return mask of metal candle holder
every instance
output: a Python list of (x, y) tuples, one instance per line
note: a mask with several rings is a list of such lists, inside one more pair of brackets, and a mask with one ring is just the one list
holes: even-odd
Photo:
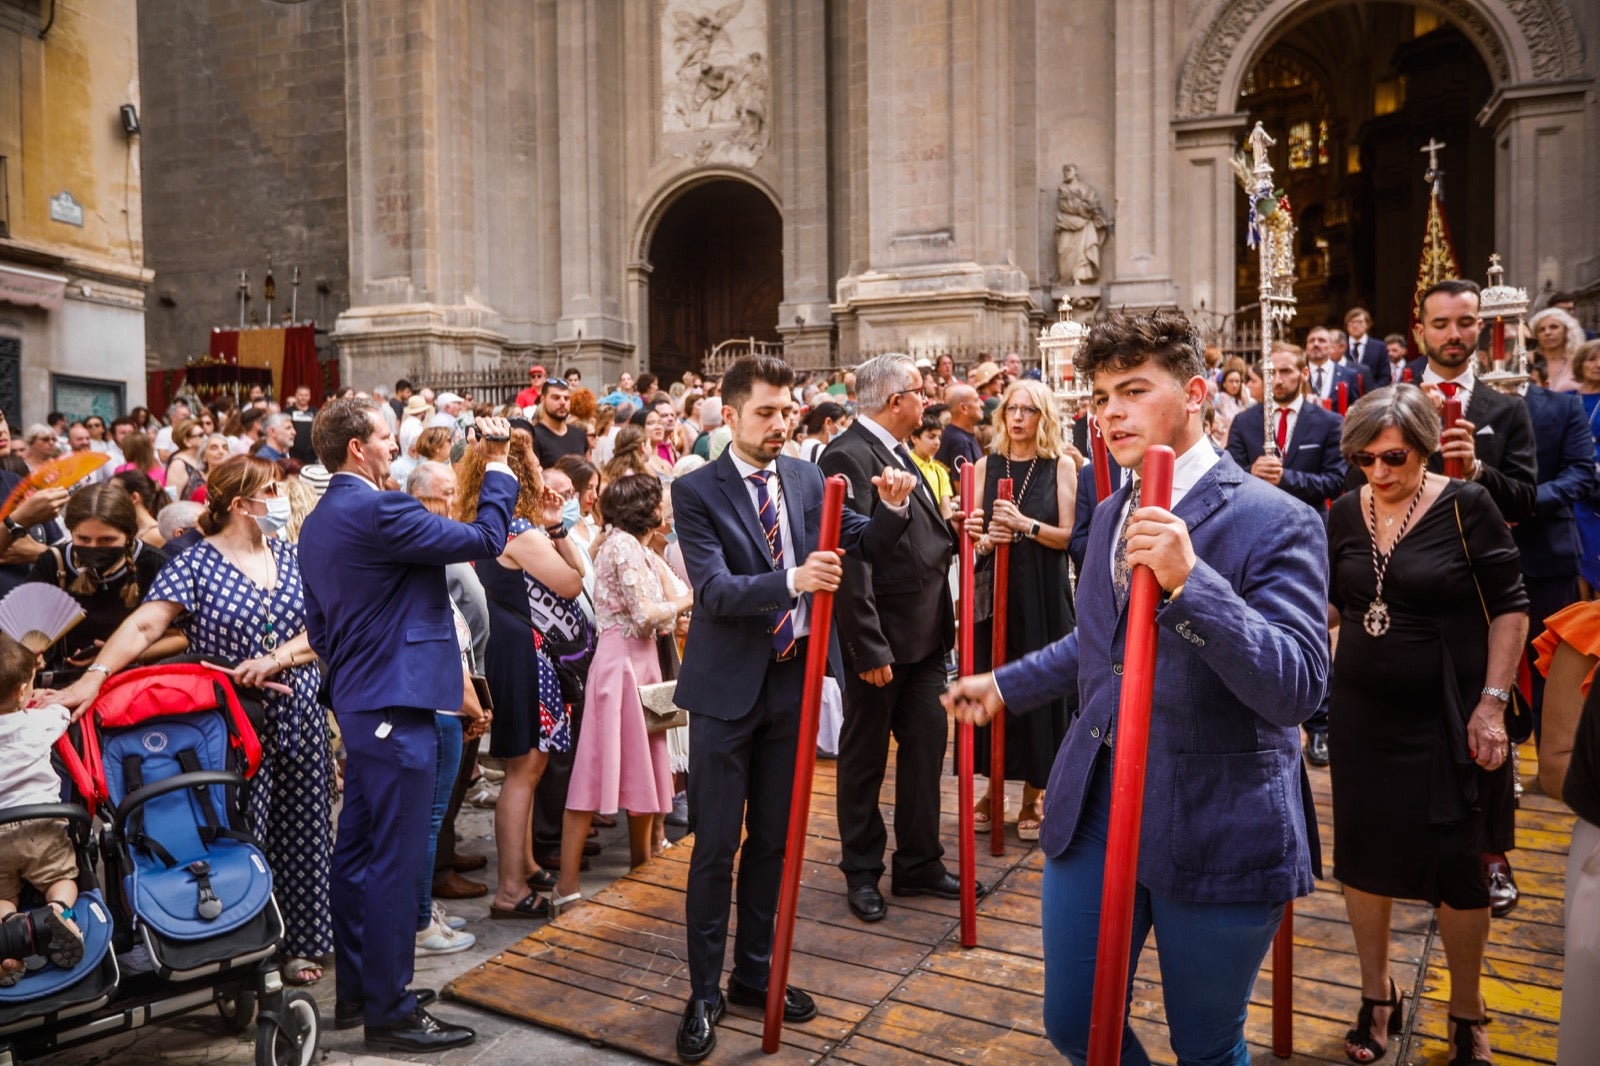
[[(1480, 293), (1480, 315), (1491, 326), (1491, 370), (1479, 376), (1482, 380), (1503, 391), (1528, 380), (1526, 351), (1521, 339), (1529, 300), (1526, 289), (1505, 285), (1500, 255), (1491, 254), (1487, 274), (1488, 286)], [(1508, 333), (1514, 349), (1508, 350)]]
[(1075, 368), (1075, 357), (1088, 333), (1088, 327), (1069, 317), (1069, 303), (1064, 298), (1060, 304), (1058, 321), (1043, 328), (1038, 338), (1045, 382), (1054, 395), (1060, 412), (1063, 435), (1069, 435), (1071, 424), (1081, 409), (1086, 409), (1092, 392), (1092, 383), (1078, 377)]

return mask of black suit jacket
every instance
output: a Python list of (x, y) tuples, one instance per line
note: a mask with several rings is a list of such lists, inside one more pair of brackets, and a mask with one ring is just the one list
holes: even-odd
[(1579, 574), (1580, 543), (1571, 505), (1591, 496), (1597, 484), (1592, 438), (1582, 404), (1576, 395), (1557, 393), (1531, 383), (1523, 397), (1533, 426), (1537, 460), (1536, 514), (1513, 527), (1513, 536), (1521, 554), (1523, 573), (1530, 578), (1561, 578)]
[[(952, 532), (929, 492), (921, 485), (912, 495), (909, 524), (892, 556), (874, 565), (858, 552), (844, 556), (844, 581), (836, 598), (835, 621), (847, 670), (858, 674), (892, 663), (913, 663), (950, 650), (954, 640), (954, 611), (948, 585), (948, 570), (956, 548)], [(846, 507), (871, 517), (880, 503), (871, 479), (890, 464), (901, 465), (859, 420), (829, 443), (817, 460), (824, 475), (847, 478)]]
[[(1368, 380), (1372, 388), (1381, 388), (1392, 383), (1386, 343), (1368, 334), (1362, 339), (1357, 350), (1356, 359), (1366, 371)], [(1347, 346), (1347, 353), (1351, 350)]]
[[(1326, 501), (1343, 494), (1347, 467), (1339, 447), (1343, 420), (1338, 414), (1325, 410), (1308, 396), (1304, 401), (1285, 449), (1283, 473), (1278, 487), (1322, 513), (1326, 512)], [(1264, 415), (1262, 405), (1257, 404), (1245, 409), (1231, 423), (1226, 450), (1239, 467), (1247, 472), (1256, 459), (1264, 454)]]

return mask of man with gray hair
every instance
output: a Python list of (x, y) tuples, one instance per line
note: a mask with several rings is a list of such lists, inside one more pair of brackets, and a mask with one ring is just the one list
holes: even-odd
[[(951, 529), (921, 479), (910, 503), (910, 523), (893, 558), (870, 565), (859, 553), (847, 554), (835, 613), (846, 670), (844, 716), (839, 742), (837, 800), (842, 856), (849, 908), (863, 922), (879, 922), (888, 912), (878, 884), (883, 872), (887, 837), (879, 802), (891, 734), (898, 743), (895, 807), (896, 851), (892, 859), (891, 890), (895, 896), (930, 895), (951, 900), (960, 897), (959, 881), (944, 866), (939, 838), (940, 779), (948, 732), (939, 701), (945, 682), (945, 658), (954, 641), (954, 613), (947, 577), (955, 546)], [(824, 474), (845, 476), (847, 506), (870, 517), (881, 503), (871, 480), (889, 466), (918, 473), (904, 442), (922, 422), (921, 374), (908, 355), (885, 353), (856, 368), (857, 419), (825, 448), (818, 461)]]
[(170, 502), (161, 509), (158, 518), (158, 531), (164, 542), (162, 552), (169, 561), (204, 538), (197, 526), (198, 516), (205, 511), (205, 505), (192, 500)]
[(274, 462), (289, 457), (296, 437), (296, 427), (290, 415), (283, 412), (274, 412), (264, 417), (261, 423), (263, 443), (256, 453), (256, 457)]

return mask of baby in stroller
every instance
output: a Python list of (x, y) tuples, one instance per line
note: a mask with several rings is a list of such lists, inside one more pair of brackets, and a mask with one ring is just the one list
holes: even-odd
[[(5, 935), (0, 938), (0, 986), (12, 986), (24, 972), (23, 956), (11, 954), (24, 946), (33, 948), (27, 955), (44, 955), (58, 967), (71, 968), (83, 958), (84, 940), (71, 910), (78, 899), (76, 854), (61, 821), (48, 819), (0, 825), (0, 929)], [(0, 807), (59, 803), (60, 781), (51, 763), (51, 748), (70, 723), (69, 711), (57, 704), (29, 708), (37, 660), (34, 652), (0, 632)], [(24, 881), (43, 894), (47, 906), (31, 915), (19, 911)]]

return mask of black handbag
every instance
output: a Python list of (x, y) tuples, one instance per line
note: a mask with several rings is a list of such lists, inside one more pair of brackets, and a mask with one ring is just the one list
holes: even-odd
[[(1505, 710), (1505, 725), (1509, 741), (1514, 745), (1519, 745), (1527, 741), (1533, 734), (1533, 713), (1514, 680), (1510, 687), (1510, 697)], [(1458, 500), (1453, 500), (1458, 533), (1487, 625), (1493, 622), (1485, 598), (1472, 565), (1472, 558), (1465, 539)]]

